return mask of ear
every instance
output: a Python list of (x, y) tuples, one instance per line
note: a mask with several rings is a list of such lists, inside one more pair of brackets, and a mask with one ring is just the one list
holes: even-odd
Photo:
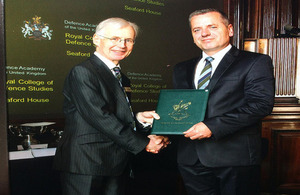
[(229, 37), (233, 37), (234, 34), (233, 25), (231, 24), (228, 25)]
[(99, 46), (100, 44), (100, 37), (95, 34), (93, 36), (93, 43), (95, 46)]

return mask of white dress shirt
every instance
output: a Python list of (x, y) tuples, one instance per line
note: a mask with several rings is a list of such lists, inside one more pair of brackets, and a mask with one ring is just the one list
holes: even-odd
[(121, 68), (119, 64), (117, 65), (115, 64), (110, 60), (103, 56), (97, 52), (94, 52), (94, 53), (98, 58), (104, 62), (106, 66), (110, 69), (113, 75), (116, 76), (114, 71), (113, 70), (114, 67), (119, 67), (121, 71)]
[[(218, 65), (227, 52), (231, 49), (232, 45), (230, 43), (228, 46), (223, 49), (212, 56), (209, 56), (214, 58), (215, 59), (211, 62), (212, 66), (212, 70), (211, 77), (212, 77)], [(196, 69), (194, 77), (194, 84), (197, 89), (198, 84), (198, 80), (200, 79), (201, 72), (204, 67), (206, 62), (205, 61), (206, 58), (209, 57), (205, 52), (202, 52), (202, 57), (200, 61), (198, 63), (196, 67)]]

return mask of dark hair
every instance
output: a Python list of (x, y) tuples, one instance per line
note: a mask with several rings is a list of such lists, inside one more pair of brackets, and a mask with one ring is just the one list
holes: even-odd
[(227, 25), (229, 24), (229, 19), (228, 17), (224, 12), (214, 8), (209, 8), (207, 9), (197, 10), (191, 13), (189, 17), (189, 23), (191, 23), (191, 18), (195, 16), (204, 14), (212, 12), (216, 12), (220, 14), (224, 24)]

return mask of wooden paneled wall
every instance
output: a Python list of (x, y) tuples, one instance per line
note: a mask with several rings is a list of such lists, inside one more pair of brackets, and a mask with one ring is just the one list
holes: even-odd
[(300, 145), (300, 109), (299, 105), (283, 105), (275, 107), (272, 114), (264, 119), (262, 125), (262, 136), (264, 141), (265, 139), (264, 145), (265, 157), (262, 163), (261, 175), (262, 192), (274, 194), (278, 194), (293, 195), (300, 194), (300, 153), (299, 149)]
[(245, 17), (244, 19), (245, 23), (245, 27), (244, 38), (274, 38), (279, 37), (285, 34), (284, 25), (290, 25), (298, 27), (299, 23), (299, 13), (298, 8), (299, 10), (300, 0), (247, 0), (244, 5), (245, 13)]
[(299, 39), (295, 38), (272, 38), (268, 40), (269, 44), (269, 52), (268, 52), (271, 57), (273, 61), (274, 66), (275, 84), (276, 91), (275, 96), (296, 96), (296, 81), (297, 57), (298, 49), (297, 44), (298, 46)]
[[(240, 49), (244, 49), (244, 40), (268, 40), (268, 49), (267, 53), (273, 58), (276, 81), (276, 95), (289, 96), (295, 94), (300, 91), (300, 86), (296, 83), (300, 68), (299, 57), (294, 57), (300, 53), (296, 49), (299, 45), (299, 37), (297, 33), (293, 38), (285, 32), (284, 26), (289, 25), (300, 28), (300, 0), (224, 0), (225, 11), (229, 16), (230, 21), (234, 26), (235, 36), (231, 42)], [(294, 97), (277, 97), (275, 106), (271, 115), (265, 118), (262, 122), (262, 137), (264, 141), (265, 157), (262, 163), (262, 176), (261, 180), (262, 188), (262, 192), (269, 194), (300, 194), (300, 152), (299, 148), (300, 144), (300, 113), (299, 94), (298, 98)], [(259, 42), (256, 48), (252, 48), (258, 52)]]
[(0, 99), (0, 194), (3, 195), (8, 195), (9, 193), (9, 180), (8, 157), (7, 136), (7, 119), (6, 98), (6, 90), (5, 85), (6, 81), (5, 66), (4, 67), (5, 62), (5, 58), (4, 43), (5, 45), (4, 34), (4, 21), (4, 5), (3, 0), (0, 0), (0, 34), (0, 80), (1, 78), (0, 85), (0, 94), (1, 92)]
[[(300, 87), (297, 82), (295, 87), (294, 87), (297, 76), (300, 72), (299, 71), (299, 59), (297, 59), (298, 66), (290, 60), (295, 50), (287, 49), (288, 45), (282, 45), (282, 43), (277, 44), (280, 41), (286, 41), (287, 39), (282, 38), (291, 38), (291, 36), (286, 32), (284, 28), (286, 25), (290, 25), (300, 29), (300, 0), (224, 0), (224, 11), (228, 14), (230, 21), (234, 26), (234, 31), (235, 35), (232, 40), (233, 45), (234, 45), (241, 49), (244, 49), (244, 40), (255, 39), (255, 40), (266, 39), (271, 40), (277, 45), (284, 49), (285, 55), (279, 60), (289, 65), (284, 68), (290, 67), (296, 67), (296, 69), (289, 69), (292, 71), (285, 74), (287, 70), (283, 71), (278, 69), (276, 71), (278, 77), (276, 81), (277, 85), (277, 90), (276, 95), (293, 95), (295, 92), (299, 97)], [(278, 97), (276, 98), (277, 102), (286, 103), (297, 103), (298, 99), (285, 97), (284, 99)], [(274, 64), (275, 69), (276, 68), (282, 67), (281, 64)], [(293, 36), (293, 38), (300, 38), (300, 33)], [(275, 59), (279, 59), (275, 53), (272, 57)], [(289, 74), (296, 78), (287, 77)], [(275, 48), (276, 50), (280, 52), (280, 48)]]
[(275, 85), (275, 93), (276, 97), (300, 97), (300, 90), (295, 90), (300, 87), (300, 81), (298, 77), (297, 79), (297, 74), (299, 74), (300, 64), (300, 38), (271, 38), (269, 39), (245, 39), (244, 44), (244, 50), (266, 54), (272, 58), (274, 67)]
[(264, 38), (266, 39), (280, 37), (284, 36), (285, 34), (284, 26), (288, 24), (296, 27), (300, 27), (300, 0), (224, 0), (224, 10), (228, 15), (231, 22), (234, 26), (235, 30), (234, 29), (235, 36), (232, 42), (239, 48), (243, 48), (243, 43), (244, 39), (251, 38), (260, 39)]
[(231, 24), (233, 24), (234, 31), (234, 35), (232, 39), (232, 44), (239, 48), (243, 48), (244, 32), (243, 34), (244, 30), (244, 1), (242, 0), (224, 0), (224, 11), (228, 16)]

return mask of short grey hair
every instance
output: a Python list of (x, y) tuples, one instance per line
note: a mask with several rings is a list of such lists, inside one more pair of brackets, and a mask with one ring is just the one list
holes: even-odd
[(128, 26), (131, 26), (133, 29), (135, 33), (135, 38), (136, 38), (139, 32), (139, 28), (136, 24), (122, 18), (114, 17), (113, 18), (109, 18), (99, 23), (95, 30), (95, 34), (101, 34), (105, 32), (105, 28), (109, 26), (114, 26), (120, 28)]
[(189, 22), (191, 25), (191, 21), (192, 17), (199, 15), (200, 15), (212, 12), (216, 12), (220, 14), (222, 19), (223, 19), (223, 23), (226, 25), (229, 25), (230, 21), (229, 23), (229, 19), (227, 15), (223, 12), (217, 9), (213, 8), (207, 8), (209, 9), (205, 9), (197, 10), (191, 13), (189, 17)]

